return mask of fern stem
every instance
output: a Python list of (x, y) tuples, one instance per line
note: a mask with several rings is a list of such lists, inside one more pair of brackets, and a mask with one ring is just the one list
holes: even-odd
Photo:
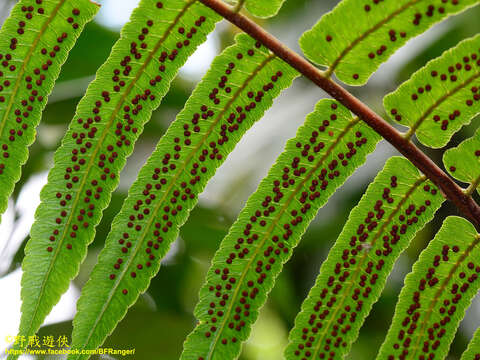
[(425, 154), (408, 139), (366, 105), (341, 86), (323, 75), (325, 74), (301, 56), (287, 47), (275, 37), (246, 17), (238, 13), (233, 12), (231, 8), (219, 0), (198, 0), (219, 14), (258, 41), (299, 72), (341, 103), (359, 117), (393, 146), (408, 159), (433, 182), (439, 187), (449, 200), (453, 202), (460, 211), (480, 228), (480, 206), (459, 186)]
[(465, 195), (467, 196), (471, 196), (472, 194), (476, 189), (479, 186), (480, 182), (480, 177), (477, 177), (468, 187), (468, 188), (464, 190)]
[(239, 0), (235, 6), (232, 11), (235, 13), (239, 13), (242, 9), (244, 5), (246, 0)]

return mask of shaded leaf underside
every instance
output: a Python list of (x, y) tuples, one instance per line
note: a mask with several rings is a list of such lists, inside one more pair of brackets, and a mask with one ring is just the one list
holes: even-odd
[(285, 352), (286, 359), (341, 359), (347, 354), (372, 306), (378, 299), (396, 260), (417, 232), (431, 219), (444, 200), (436, 188), (405, 158), (394, 157), (389, 160), (370, 186), (358, 205), (354, 208), (342, 232), (321, 268), (319, 277), (302, 306), (302, 310), (297, 316), (294, 329), (290, 332), (290, 341)]
[(15, 5), (0, 31), (0, 199), (0, 216), (6, 209), (8, 199), (21, 175), (21, 167), (28, 159), (28, 147), (35, 139), (35, 129), (39, 122), (48, 97), (70, 50), (83, 30), (84, 25), (92, 19), (99, 7), (88, 0), (72, 2), (64, 0), (46, 1), (22, 0)]
[(480, 254), (479, 244), (480, 239), (472, 224), (462, 218), (456, 217), (448, 217), (439, 232), (422, 253), (413, 267), (413, 271), (406, 277), (404, 286), (400, 294), (393, 320), (385, 341), (379, 352), (378, 359), (385, 360), (401, 359), (406, 360), (443, 359), (447, 356), (450, 345), (455, 335), (458, 325), (465, 315), (466, 309), (477, 292), (480, 286), (478, 275), (480, 268), (478, 261)]
[(470, 122), (472, 118), (480, 112), (480, 35), (460, 42), (456, 47), (445, 52), (438, 58), (431, 61), (424, 67), (418, 71), (395, 91), (384, 98), (385, 109), (397, 123), (410, 127), (410, 134), (415, 133), (419, 141), (428, 146), (438, 148), (447, 144), (453, 134)]
[(208, 273), (206, 283), (200, 291), (200, 300), (195, 310), (199, 323), (193, 333), (187, 338), (181, 359), (201, 360), (222, 359), (233, 359), (239, 355), (241, 344), (249, 335), (251, 326), (257, 318), (259, 309), (265, 301), (283, 264), (291, 255), (293, 249), (317, 211), (340, 185), (365, 161), (366, 155), (372, 151), (379, 139), (378, 135), (361, 122), (335, 101), (322, 99), (318, 104), (314, 112), (308, 116), (304, 125), (299, 129), (296, 137), (288, 142), (284, 151), (254, 194), (250, 198), (213, 259), (213, 264)]
[(31, 233), (31, 240), (27, 243), (23, 265), (22, 292), (22, 312), (20, 335), (29, 336), (36, 332), (46, 316), (68, 286), (71, 279), (77, 274), (79, 265), (85, 256), (88, 243), (92, 241), (103, 210), (109, 203), (112, 192), (118, 183), (118, 176), (144, 125), (167, 91), (179, 68), (213, 29), (219, 17), (197, 1), (175, 0), (160, 1), (142, 0), (133, 13), (130, 22), (123, 28), (120, 39), (115, 45), (107, 61), (98, 71), (95, 79), (78, 105), (76, 114), (54, 158), (55, 165), (49, 174), (48, 183), (41, 192), (41, 204), (37, 210)]
[[(190, 211), (196, 204), (198, 195), (244, 134), (263, 114), (272, 104), (273, 100), (284, 88), (288, 87), (297, 75), (290, 67), (246, 35), (237, 36), (237, 44), (227, 49), (215, 59), (210, 70), (195, 90), (182, 111), (161, 140), (131, 188), (121, 211), (114, 221), (104, 249), (78, 303), (78, 314), (74, 321), (73, 348), (95, 348), (101, 344), (141, 293), (145, 291), (160, 266), (160, 261), (167, 252), (170, 245), (178, 236), (178, 229), (186, 220)], [(76, 359), (84, 358), (71, 356)]]
[(364, 84), (377, 68), (390, 57), (393, 53), (410, 39), (425, 31), (433, 25), (450, 15), (457, 13), (477, 4), (478, 0), (417, 0), (373, 1), (343, 0), (331, 12), (324, 15), (316, 25), (302, 36), (300, 40), (301, 47), (306, 56), (312, 61), (328, 67), (328, 74), (335, 73), (340, 80), (348, 84), (355, 85)]

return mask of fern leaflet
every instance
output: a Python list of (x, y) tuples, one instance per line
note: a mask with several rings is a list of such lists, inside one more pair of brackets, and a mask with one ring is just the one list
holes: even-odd
[(462, 218), (456, 217), (448, 217), (439, 232), (420, 256), (418, 261), (414, 264), (412, 272), (406, 277), (404, 286), (400, 294), (393, 320), (385, 341), (381, 348), (377, 359), (402, 359), (406, 360), (415, 359), (443, 359), (447, 356), (449, 348), (461, 319), (465, 316), (465, 311), (480, 287), (480, 282), (478, 278), (480, 267), (476, 261), (480, 255), (479, 243), (480, 238), (472, 224)]
[(468, 189), (468, 193), (472, 193), (478, 186), (480, 182), (480, 130), (478, 130), (474, 136), (462, 142), (461, 144), (454, 148), (449, 149), (444, 153), (443, 160), (445, 167), (453, 177), (459, 180), (470, 184), (470, 188)]
[(97, 5), (88, 0), (73, 2), (62, 0), (23, 0), (18, 2), (0, 30), (0, 198), (0, 216), (6, 210), (8, 198), (21, 174), (21, 167), (28, 159), (28, 147), (33, 143), (35, 136), (35, 129), (39, 122), (49, 94), (52, 90), (61, 68), (86, 23), (90, 21), (99, 9)]
[[(189, 99), (184, 109), (173, 123), (140, 173), (137, 180), (131, 188), (121, 211), (115, 220), (105, 246), (78, 303), (78, 314), (74, 320), (73, 347), (84, 349), (95, 348), (101, 344), (142, 292), (146, 290), (152, 277), (158, 272), (160, 261), (167, 252), (170, 245), (178, 236), (178, 229), (186, 220), (190, 211), (197, 202), (197, 196), (246, 131), (255, 123), (272, 104), (273, 100), (284, 88), (288, 87), (297, 75), (291, 68), (245, 34), (240, 34), (235, 45), (227, 49), (215, 59), (210, 70)], [(68, 359), (79, 359), (87, 357), (72, 356)]]
[(268, 18), (276, 15), (281, 8), (285, 0), (240, 0), (237, 2), (241, 3), (242, 1), (245, 2), (245, 6), (248, 11), (255, 16), (262, 18)]
[(49, 174), (48, 183), (41, 192), (41, 204), (36, 212), (36, 219), (31, 231), (31, 238), (26, 247), (23, 265), (22, 290), (22, 315), (19, 334), (26, 337), (34, 334), (77, 272), (89, 244), (92, 240), (103, 210), (109, 203), (112, 191), (118, 185), (118, 175), (151, 113), (160, 103), (177, 71), (212, 30), (219, 17), (196, 0), (170, 0), (164, 1), (142, 0), (123, 29), (120, 40), (116, 43), (106, 63), (98, 70), (96, 78), (89, 86), (86, 94), (77, 107), (77, 112), (54, 158), (55, 165)]
[(396, 260), (417, 232), (431, 219), (444, 200), (437, 190), (407, 159), (395, 157), (389, 160), (370, 186), (358, 205), (354, 208), (339, 238), (322, 265), (319, 277), (302, 306), (302, 310), (297, 316), (294, 329), (290, 332), (290, 342), (285, 351), (286, 359), (329, 358), (341, 359), (347, 354), (372, 306), (378, 299)]
[(366, 83), (371, 74), (399, 48), (409, 40), (425, 31), (434, 24), (451, 15), (462, 11), (477, 4), (478, 0), (421, 0), (373, 1), (343, 0), (331, 12), (324, 15), (316, 25), (301, 37), (300, 44), (303, 51), (310, 60), (328, 67), (327, 75), (335, 73), (340, 80), (350, 85), (360, 85)]
[(181, 359), (190, 360), (234, 359), (238, 356), (242, 341), (247, 339), (251, 326), (258, 316), (259, 309), (265, 301), (283, 264), (287, 261), (304, 231), (319, 209), (342, 183), (365, 161), (366, 155), (373, 151), (380, 137), (356, 118), (352, 119), (348, 110), (333, 100), (322, 100), (308, 117), (304, 125), (299, 129), (296, 137), (287, 143), (286, 148), (261, 184), (256, 192), (252, 195), (214, 257), (213, 263), (208, 273), (206, 283), (200, 291), (200, 300), (194, 312), (200, 323), (187, 339)]
[(437, 148), (446, 145), (453, 134), (480, 112), (480, 35), (461, 42), (455, 47), (445, 52), (438, 58), (431, 61), (423, 68), (419, 70), (407, 81), (394, 92), (386, 96), (384, 100), (385, 108), (395, 121), (410, 128), (407, 137), (415, 133), (419, 141), (428, 146)]
[(460, 360), (480, 360), (480, 327), (475, 333), (466, 350), (462, 355)]

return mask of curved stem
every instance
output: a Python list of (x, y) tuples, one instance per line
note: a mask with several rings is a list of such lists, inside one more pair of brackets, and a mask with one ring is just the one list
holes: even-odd
[(314, 66), (301, 56), (287, 47), (277, 39), (251, 20), (240, 14), (233, 11), (231, 7), (219, 0), (198, 0), (219, 14), (255, 39), (259, 41), (271, 51), (342, 104), (359, 117), (386, 140), (408, 159), (434, 183), (440, 188), (445, 197), (454, 203), (460, 212), (469, 219), (480, 229), (480, 208), (476, 202), (426, 155), (408, 139), (366, 105), (338, 84), (326, 77), (323, 72)]
[(479, 176), (470, 184), (468, 188), (464, 190), (464, 192), (467, 196), (471, 196), (474, 191), (476, 190), (480, 183), (480, 176)]
[(239, 13), (242, 9), (246, 0), (238, 0), (237, 4), (235, 6), (232, 10), (232, 12), (237, 13)]

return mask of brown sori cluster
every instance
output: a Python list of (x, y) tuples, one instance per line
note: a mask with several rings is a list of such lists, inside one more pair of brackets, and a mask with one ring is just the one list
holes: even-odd
[[(436, 255), (431, 257), (428, 268), (420, 279), (412, 297), (411, 302), (401, 323), (401, 327), (397, 335), (397, 341), (393, 345), (393, 349), (398, 355), (389, 355), (387, 360), (406, 359), (409, 354), (409, 349), (416, 341), (422, 347), (417, 359), (422, 360), (435, 360), (435, 351), (441, 344), (442, 338), (447, 333), (446, 327), (454, 317), (458, 304), (469, 288), (478, 278), (480, 267), (469, 261), (464, 269), (459, 268), (472, 248), (466, 248), (463, 254), (459, 253), (461, 245), (443, 245)], [(454, 270), (450, 272), (446, 278), (436, 276), (437, 268), (443, 264), (451, 267), (452, 261), (456, 262)], [(431, 312), (436, 312), (442, 320), (433, 322), (429, 320), (428, 304), (430, 303)], [(422, 299), (422, 292), (435, 288), (435, 296), (429, 295)], [(434, 300), (438, 306), (432, 307)], [(456, 271), (460, 270), (457, 276)]]
[[(470, 72), (475, 66), (480, 67), (480, 57), (475, 53), (472, 54), (466, 54), (462, 59), (463, 62), (459, 62), (450, 65), (443, 71), (432, 70), (430, 74), (432, 79), (440, 79), (439, 87), (445, 82), (456, 83), (460, 72)], [(439, 128), (445, 132), (448, 128), (449, 122), (453, 121), (461, 115), (460, 109), (453, 109), (443, 121), (439, 114), (436, 115), (433, 108), (428, 110), (425, 116), (431, 115), (434, 122), (440, 124)], [(411, 94), (411, 98), (414, 102), (422, 100), (422, 94), (428, 94), (432, 89), (432, 85), (427, 82), (424, 86), (420, 86), (416, 91)], [(465, 104), (470, 107), (474, 104), (474, 101), (480, 101), (480, 93), (477, 86), (472, 86), (471, 88), (472, 98), (465, 100)], [(396, 121), (402, 122), (402, 116), (395, 107), (390, 112)], [(463, 83), (453, 90), (454, 93), (462, 88), (467, 84)], [(479, 76), (477, 72), (466, 82), (468, 83)], [(479, 55), (480, 53), (480, 49), (478, 49)]]
[[(154, 153), (153, 158), (163, 165), (155, 167), (151, 174), (151, 181), (145, 184), (141, 196), (133, 205), (126, 224), (130, 230), (123, 233), (118, 241), (122, 245), (121, 250), (126, 257), (132, 245), (129, 239), (147, 238), (144, 261), (135, 265), (138, 270), (151, 266), (154, 259), (162, 256), (158, 253), (166, 248), (159, 245), (164, 242), (168, 244), (175, 239), (178, 226), (177, 215), (191, 208), (201, 187), (196, 185), (205, 184), (222, 161), (227, 152), (221, 149), (235, 132), (247, 130), (242, 125), (250, 112), (257, 107), (283, 74), (279, 71), (271, 75), (271, 80), (256, 91), (247, 91), (248, 102), (245, 106), (234, 105), (233, 101), (245, 90), (242, 86), (234, 95), (229, 83), (229, 77), (245, 56), (253, 57), (256, 49), (248, 49), (235, 55), (236, 60), (229, 62), (217, 81), (217, 85), (211, 89), (208, 96), (210, 103), (202, 104), (183, 125), (183, 136), (173, 138), (170, 151)], [(224, 105), (226, 109), (234, 107), (231, 112), (217, 111), (213, 105)], [(113, 266), (115, 270), (120, 270), (123, 260), (121, 256)], [(270, 54), (260, 66), (262, 67), (273, 58)], [(144, 223), (148, 216), (156, 218), (153, 222)], [(186, 163), (185, 167), (178, 170), (176, 163)], [(136, 278), (137, 272), (130, 272), (131, 277)], [(115, 273), (111, 273), (110, 279), (115, 279)], [(208, 140), (210, 134), (217, 139)], [(189, 146), (194, 146), (193, 152), (188, 150)], [(256, 48), (260, 48), (262, 44), (256, 43)], [(123, 294), (127, 294), (129, 290), (123, 289)], [(177, 181), (181, 175), (184, 181)], [(183, 33), (184, 29), (180, 27), (179, 32)]]
[[(195, 21), (195, 25), (187, 31), (181, 26), (176, 30), (185, 36), (185, 40), (176, 44), (175, 48), (168, 53), (163, 51), (158, 58), (158, 75), (151, 79), (149, 84), (152, 88), (147, 88), (138, 92), (129, 99), (118, 101), (118, 105), (113, 112), (119, 120), (115, 124), (111, 108), (102, 119), (101, 110), (102, 106), (109, 108), (108, 104), (111, 100), (111, 91), (118, 93), (125, 87), (126, 96), (134, 91), (136, 85), (135, 81), (129, 81), (129, 76), (132, 70), (131, 62), (148, 56), (153, 59), (157, 49), (147, 53), (147, 45), (145, 41), (154, 23), (151, 19), (146, 21), (145, 26), (139, 30), (138, 41), (131, 41), (129, 50), (129, 54), (125, 55), (112, 73), (112, 88), (101, 92), (91, 105), (91, 115), (85, 118), (81, 117), (76, 120), (75, 130), (70, 133), (75, 145), (71, 152), (71, 164), (65, 168), (63, 177), (66, 181), (65, 186), (65, 192), (58, 192), (56, 196), (62, 209), (71, 203), (75, 208), (69, 216), (67, 210), (61, 210), (55, 220), (56, 224), (70, 223), (70, 229), (65, 229), (65, 234), (60, 234), (60, 229), (54, 229), (49, 237), (50, 241), (55, 242), (58, 237), (71, 239), (66, 245), (66, 249), (72, 249), (72, 244), (81, 229), (89, 227), (89, 219), (93, 217), (96, 210), (96, 203), (101, 197), (106, 183), (116, 177), (118, 170), (115, 166), (116, 159), (130, 147), (137, 135), (140, 122), (135, 120), (143, 108), (156, 99), (153, 87), (162, 80), (162, 75), (169, 63), (173, 62), (183, 47), (189, 46), (191, 38), (197, 33), (197, 29), (207, 20), (202, 16)], [(94, 177), (87, 180), (87, 175), (93, 167), (97, 167), (101, 172)], [(106, 123), (105, 130), (98, 132), (97, 124), (101, 125), (102, 121)], [(107, 134), (111, 127), (114, 127), (114, 136)], [(159, 1), (155, 6), (162, 10), (163, 4)], [(47, 252), (53, 251), (52, 246), (47, 246)], [(92, 143), (93, 138), (97, 140), (98, 146)], [(78, 15), (78, 10), (73, 10), (74, 15)], [(126, 249), (132, 245), (127, 241)], [(77, 195), (72, 195), (72, 191), (76, 191)]]
[[(350, 248), (344, 249), (339, 259), (332, 259), (333, 274), (327, 278), (325, 284), (319, 284), (317, 289), (318, 299), (314, 304), (313, 309), (308, 309), (311, 314), (308, 322), (311, 326), (302, 329), (302, 338), (305, 342), (299, 343), (294, 353), (303, 360), (311, 359), (312, 355), (316, 358), (333, 360), (337, 357), (336, 349), (347, 346), (346, 337), (356, 322), (362, 322), (368, 308), (373, 299), (369, 299), (371, 293), (380, 291), (375, 289), (377, 281), (386, 263), (386, 258), (398, 256), (398, 251), (391, 255), (396, 245), (407, 231), (409, 227), (417, 223), (431, 203), (430, 199), (421, 204), (410, 203), (407, 207), (408, 195), (394, 200), (392, 189), (397, 187), (397, 176), (390, 176), (390, 187), (384, 187), (381, 198), (373, 202), (373, 209), (366, 214), (363, 222), (359, 224), (355, 233), (350, 236), (349, 244)], [(437, 194), (437, 190), (426, 184), (422, 190), (432, 197)], [(409, 190), (410, 195), (426, 180), (421, 179), (416, 181)], [(390, 214), (385, 212), (384, 207), (386, 203), (391, 204), (398, 202)], [(388, 216), (384, 224), (377, 228), (385, 216)], [(346, 281), (351, 281), (351, 286), (345, 286)], [(375, 254), (375, 261), (370, 254)], [(339, 305), (341, 309), (336, 310)]]
[[(21, 141), (26, 131), (33, 131), (29, 117), (36, 111), (43, 108), (45, 92), (42, 85), (49, 75), (49, 69), (53, 64), (54, 59), (62, 49), (62, 44), (68, 36), (67, 32), (60, 33), (56, 40), (56, 44), (49, 48), (34, 45), (24, 59), (24, 64), (19, 68), (13, 64), (17, 47), (22, 43), (22, 38), (25, 34), (34, 16), (43, 16), (47, 15), (42, 4), (44, 0), (37, 0), (29, 6), (22, 6), (21, 11), (24, 15), (24, 20), (18, 21), (17, 36), (10, 39), (10, 52), (4, 54), (0, 53), (0, 105), (12, 101), (2, 93), (8, 93), (10, 99), (19, 91), (25, 91), (27, 95), (16, 104), (7, 105), (6, 112), (14, 114), (15, 122), (10, 128), (0, 128), (0, 132), (5, 141), (0, 143), (1, 148), (0, 167), (0, 176), (6, 171), (6, 161), (11, 155), (10, 151), (16, 141)], [(33, 56), (41, 60), (42, 65), (30, 71), (26, 67)], [(78, 24), (73, 21), (81, 12), (77, 9), (72, 9), (72, 16), (65, 20), (74, 25), (74, 29), (78, 29)], [(12, 82), (12, 73), (19, 80)], [(43, 35), (41, 30), (36, 37)]]
[[(347, 123), (343, 134), (337, 134), (329, 126), (337, 120), (337, 104), (332, 101), (330, 117), (316, 125), (304, 142), (299, 135), (296, 147), (299, 155), (289, 159), (290, 164), (275, 174), (271, 174), (267, 179), (271, 181), (271, 193), (258, 200), (257, 209), (252, 212), (240, 235), (236, 240), (230, 253), (224, 260), (224, 267), (213, 269), (216, 281), (208, 285), (208, 289), (217, 300), (210, 302), (207, 322), (208, 328), (203, 335), (208, 338), (212, 336), (218, 331), (216, 322), (224, 323), (233, 333), (218, 340), (224, 345), (237, 342), (248, 321), (252, 309), (256, 310), (255, 299), (263, 290), (262, 285), (268, 278), (278, 273), (282, 263), (289, 257), (295, 240), (290, 245), (288, 240), (299, 236), (294, 232), (298, 228), (303, 229), (306, 224), (300, 225), (307, 215), (310, 220), (318, 209), (318, 199), (324, 191), (332, 192), (328, 184), (336, 184), (334, 180), (340, 176), (343, 168), (349, 165), (349, 160), (357, 154), (357, 150), (368, 141), (359, 130), (354, 133), (355, 140), (345, 143), (346, 150), (334, 150), (343, 138), (354, 126), (355, 122)], [(254, 269), (254, 274), (238, 277), (230, 274), (230, 267), (246, 258), (251, 258), (246, 270)], [(332, 138), (332, 145), (319, 140), (320, 133)], [(280, 220), (286, 209), (290, 209), (289, 220)], [(309, 170), (301, 164), (302, 159), (312, 164)], [(326, 158), (334, 151), (338, 151), (329, 162)], [(275, 265), (276, 269), (269, 275)]]

